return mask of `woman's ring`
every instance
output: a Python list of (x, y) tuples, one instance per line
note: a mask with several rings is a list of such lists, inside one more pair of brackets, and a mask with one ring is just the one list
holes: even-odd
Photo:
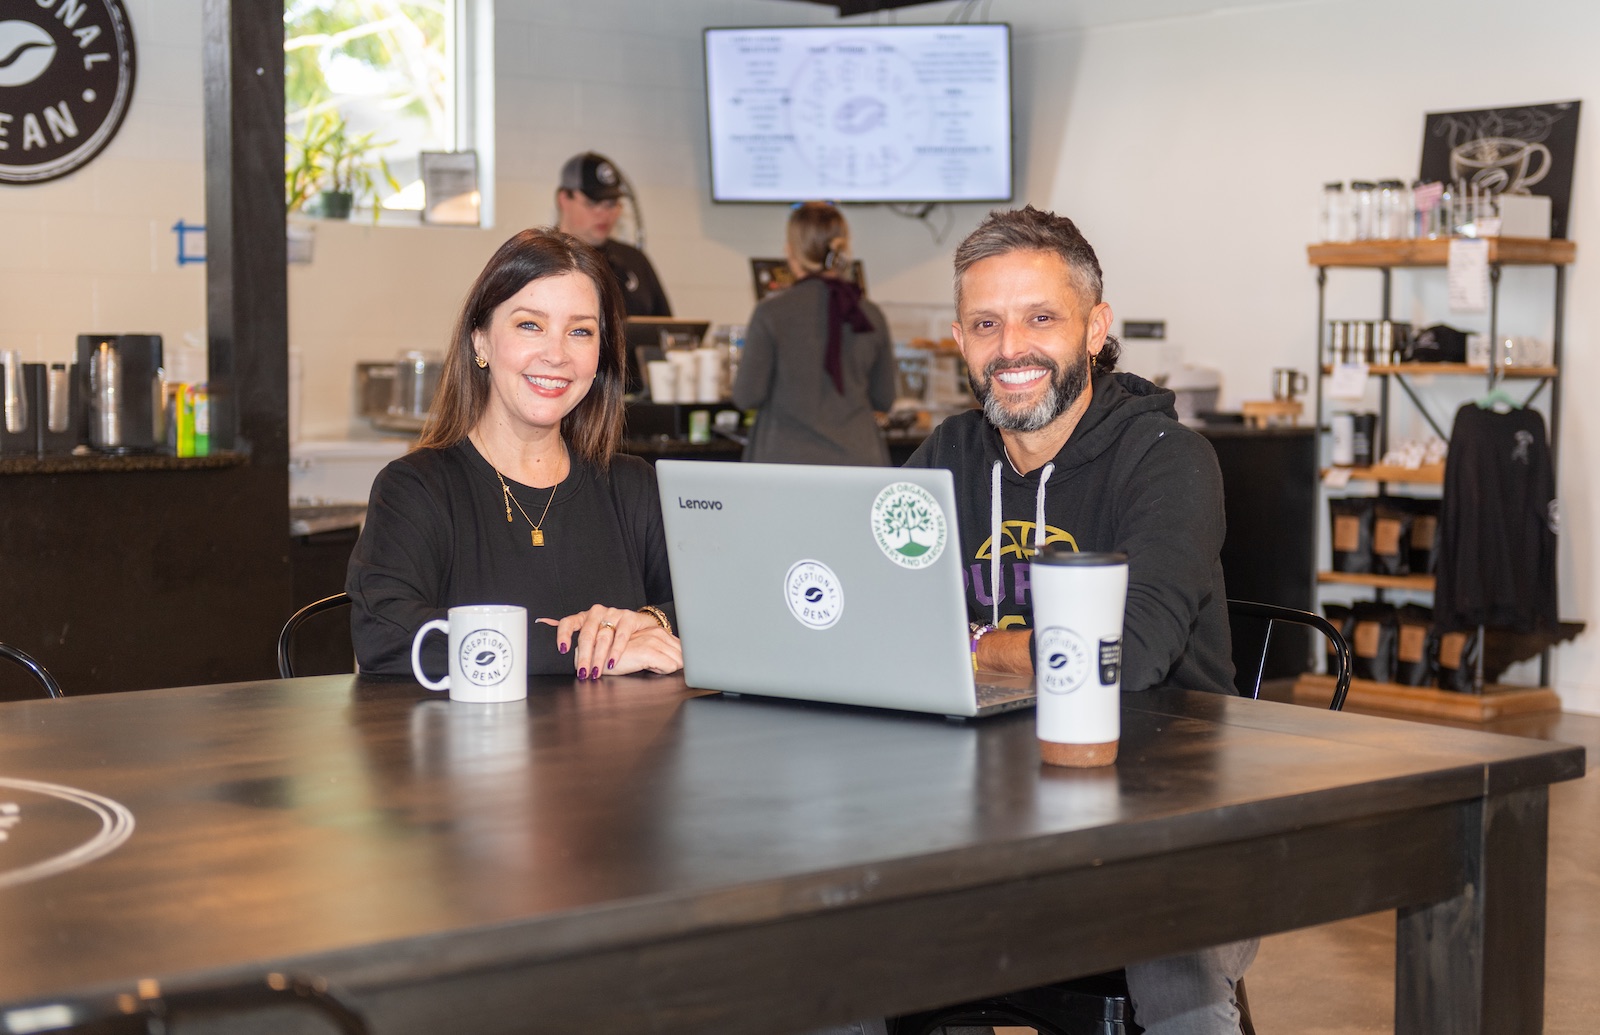
[(603, 620), (600, 624), (602, 628), (616, 628), (615, 623), (608, 621)]

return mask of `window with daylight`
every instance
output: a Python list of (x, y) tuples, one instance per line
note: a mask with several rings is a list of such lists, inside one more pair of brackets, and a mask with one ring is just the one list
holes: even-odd
[(330, 215), (323, 191), (352, 194), (358, 208), (379, 207), (383, 222), (412, 221), (425, 204), (420, 155), (425, 152), (480, 151), (475, 84), (480, 78), (473, 39), (479, 34), (476, 15), (488, 8), (489, 0), (285, 0), (286, 184), (290, 210)]

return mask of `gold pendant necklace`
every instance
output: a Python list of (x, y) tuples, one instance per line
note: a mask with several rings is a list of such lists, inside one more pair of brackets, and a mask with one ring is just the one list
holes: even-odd
[[(547, 500), (538, 523), (532, 520), (512, 493), (508, 485), (495, 464), (488, 457), (485, 449), (478, 448), (479, 455), (489, 462), (501, 486), (502, 490), (507, 522), (512, 524), (513, 520), (511, 511), (513, 504), (531, 526), (531, 546), (536, 547), (545, 546), (545, 536), (541, 527), (548, 513), (561, 481), (560, 462), (556, 468), (558, 477)], [(566, 452), (563, 444), (562, 458), (566, 458)]]
[(538, 522), (533, 521), (515, 498), (497, 467), (495, 471), (502, 487), (506, 510), (506, 518), (508, 523), (512, 522), (511, 508), (513, 504), (531, 526), (531, 546), (540, 547), (545, 546), (545, 537), (541, 527), (559, 486), (559, 481), (552, 487), (550, 496)]

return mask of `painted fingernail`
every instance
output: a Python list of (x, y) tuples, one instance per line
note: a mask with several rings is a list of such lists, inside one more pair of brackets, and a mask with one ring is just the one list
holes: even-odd
[(579, 668), (577, 673), (577, 677), (580, 681), (585, 679), (587, 674), (587, 668)]
[(608, 659), (606, 666), (608, 670), (614, 668), (615, 664), (615, 659)]
[(558, 649), (561, 654), (566, 654), (569, 650), (569, 644), (566, 642), (562, 642), (558, 644)]

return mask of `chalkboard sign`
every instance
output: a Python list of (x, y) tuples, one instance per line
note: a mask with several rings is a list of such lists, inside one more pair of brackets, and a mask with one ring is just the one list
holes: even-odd
[(1572, 186), (1580, 101), (1468, 111), (1426, 113), (1420, 175), (1421, 181), (1466, 182), (1492, 194), (1508, 193), (1551, 197), (1552, 237), (1565, 239)]

